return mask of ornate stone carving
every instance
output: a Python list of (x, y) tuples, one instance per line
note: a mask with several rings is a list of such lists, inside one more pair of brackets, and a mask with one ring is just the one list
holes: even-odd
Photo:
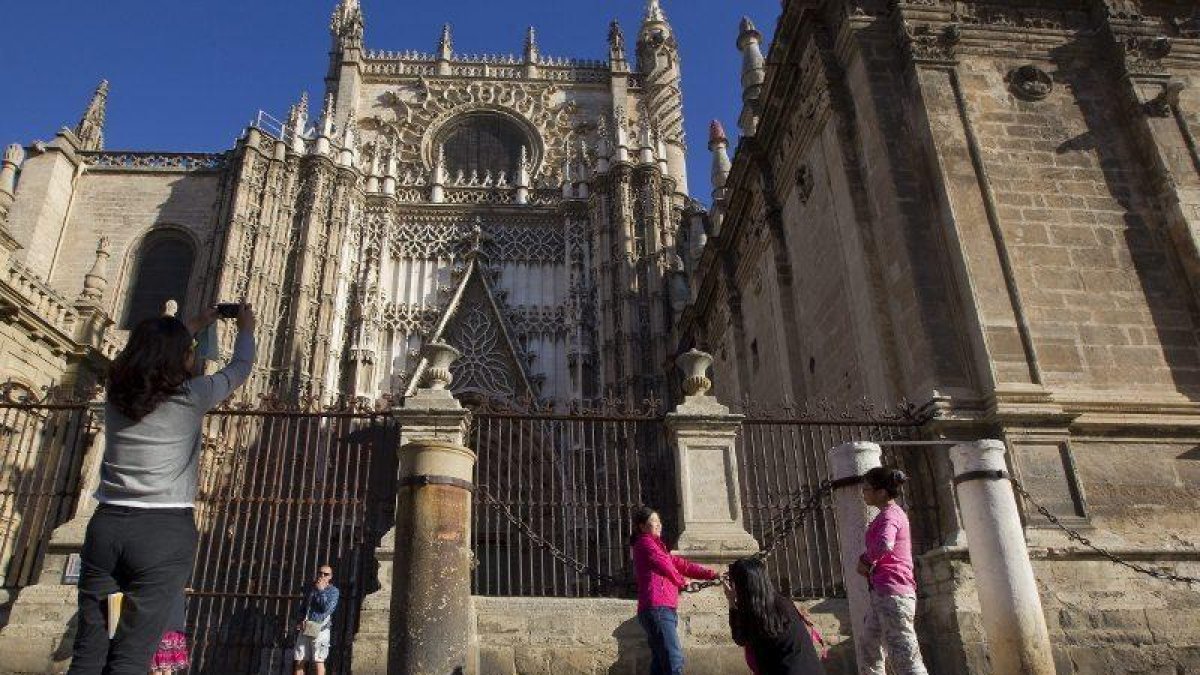
[[(562, 263), (565, 258), (565, 235), (561, 227), (528, 227), (505, 225), (484, 225), (483, 230), (486, 236), (482, 249), (489, 260), (536, 263)], [(466, 238), (470, 235), (472, 226), (468, 223), (448, 224), (424, 224), (405, 224), (390, 238), (394, 257), (413, 259), (454, 259), (461, 255)]]
[(1012, 93), (1020, 99), (1028, 101), (1039, 101), (1045, 99), (1053, 89), (1053, 79), (1049, 74), (1037, 66), (1030, 64), (1013, 69), (1007, 76)]

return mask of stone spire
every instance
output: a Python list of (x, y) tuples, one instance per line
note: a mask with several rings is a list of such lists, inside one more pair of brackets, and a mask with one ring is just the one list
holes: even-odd
[(625, 39), (623, 31), (618, 21), (613, 20), (610, 24), (608, 38), (610, 52), (609, 56), (611, 69), (615, 70), (628, 71), (628, 66)]
[(108, 281), (108, 260), (110, 256), (109, 246), (110, 242), (109, 237), (100, 237), (98, 241), (93, 264), (85, 276), (83, 288), (79, 298), (80, 302), (85, 302), (93, 304), (100, 304), (103, 300)]
[(648, 0), (644, 22), (655, 22), (666, 23), (666, 17), (660, 5), (660, 0)]
[(453, 55), (453, 43), (450, 23), (445, 23), (443, 27), (437, 50), (437, 55), (439, 59), (449, 61)]
[(364, 21), (363, 14), (359, 0), (341, 0), (335, 9), (331, 18), (330, 29), (335, 46), (341, 50), (352, 49), (361, 49), (363, 45)]
[(531, 25), (527, 30), (524, 47), (524, 59), (526, 63), (536, 64), (540, 59), (540, 53), (537, 45), (535, 28)]
[(731, 169), (731, 163), (728, 153), (728, 139), (722, 124), (719, 120), (713, 120), (710, 124), (709, 142), (708, 146), (712, 154), (711, 173), (712, 192), (714, 203), (723, 199), (725, 185)]
[(309, 114), (308, 105), (308, 94), (306, 90), (301, 96), (299, 102), (290, 108), (289, 115), (285, 132), (291, 134), (291, 146), (294, 152), (304, 153), (304, 138)]
[(766, 75), (765, 61), (761, 48), (762, 36), (748, 17), (742, 17), (737, 45), (743, 56), (742, 74), (741, 79), (743, 90), (743, 110), (738, 123), (743, 136), (752, 136), (756, 133), (759, 117), (759, 98)]
[(451, 32), (451, 25), (447, 22), (443, 27), (436, 54), (437, 58), (437, 74), (440, 76), (450, 75), (451, 71), (450, 62), (453, 56), (453, 44)]
[(75, 134), (80, 142), (79, 150), (94, 151), (103, 149), (103, 131), (106, 113), (106, 105), (109, 88), (108, 80), (101, 80), (90, 102), (75, 129)]

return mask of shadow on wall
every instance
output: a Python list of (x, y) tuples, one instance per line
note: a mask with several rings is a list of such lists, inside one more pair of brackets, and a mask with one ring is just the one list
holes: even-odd
[[(1075, 42), (1052, 51), (1056, 83), (1072, 92), (1088, 131), (1057, 146), (1054, 151), (1064, 167), (1074, 167), (1070, 177), (1085, 180), (1098, 168), (1105, 184), (1099, 198), (1088, 197), (1086, 209), (1097, 221), (1087, 225), (1095, 239), (1076, 246), (1073, 238), (1063, 239), (1071, 248), (1071, 265), (1085, 274), (1081, 288), (1095, 298), (1112, 297), (1116, 301), (1096, 325), (1100, 344), (1085, 345), (1085, 367), (1094, 357), (1101, 369), (1109, 369), (1115, 381), (1122, 368), (1145, 374), (1164, 358), (1177, 391), (1193, 400), (1200, 400), (1200, 346), (1195, 335), (1200, 323), (1187, 277), (1170, 234), (1169, 217), (1158, 209), (1153, 174), (1141, 168), (1153, 166), (1154, 140), (1144, 133), (1143, 110), (1115, 89), (1127, 86), (1080, 57), (1095, 50)], [(1111, 293), (1131, 294), (1139, 290), (1154, 324), (1143, 335), (1123, 334), (1121, 325), (1142, 323), (1140, 319)], [(1124, 266), (1131, 264), (1141, 287), (1124, 287)], [(1121, 215), (1105, 216), (1103, 202), (1110, 198)], [(1096, 349), (1108, 342), (1108, 356)], [(1145, 381), (1132, 384), (1155, 384), (1147, 373)], [(1154, 354), (1156, 338), (1163, 355)], [(1094, 152), (1094, 158), (1072, 154)]]

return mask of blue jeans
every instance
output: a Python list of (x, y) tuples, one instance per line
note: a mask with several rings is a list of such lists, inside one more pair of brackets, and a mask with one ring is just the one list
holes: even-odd
[(652, 656), (651, 675), (682, 675), (684, 666), (684, 658), (677, 630), (677, 614), (675, 609), (666, 607), (655, 607), (638, 613), (638, 620), (645, 631)]

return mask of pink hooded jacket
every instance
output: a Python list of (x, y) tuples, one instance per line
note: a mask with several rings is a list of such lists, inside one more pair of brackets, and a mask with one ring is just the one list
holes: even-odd
[(688, 561), (681, 557), (671, 555), (661, 539), (649, 533), (643, 533), (637, 537), (632, 546), (632, 553), (638, 596), (638, 613), (654, 607), (676, 608), (678, 604), (678, 593), (686, 585), (685, 577), (708, 580), (718, 578), (717, 573), (705, 567)]

